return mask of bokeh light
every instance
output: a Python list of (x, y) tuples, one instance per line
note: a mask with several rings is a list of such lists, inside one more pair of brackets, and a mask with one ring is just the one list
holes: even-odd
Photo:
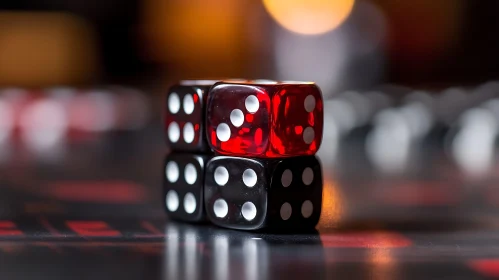
[(331, 178), (325, 174), (327, 176), (324, 178), (323, 191), (323, 197), (321, 214), (317, 229), (321, 229), (332, 228), (336, 227), (341, 223), (346, 211), (344, 203), (344, 198), (340, 190), (340, 187), (335, 179)]
[(92, 81), (98, 74), (100, 70), (96, 35), (90, 23), (83, 18), (69, 13), (41, 12), (0, 12), (0, 85), (8, 86), (37, 87), (51, 86), (61, 84), (83, 84)]
[(325, 33), (334, 29), (343, 23), (350, 14), (353, 8), (355, 0), (263, 0), (265, 7), (269, 13), (280, 25), (289, 30), (296, 33), (312, 35)]

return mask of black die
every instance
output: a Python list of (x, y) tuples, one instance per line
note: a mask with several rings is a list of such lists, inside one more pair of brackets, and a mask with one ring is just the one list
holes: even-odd
[(251, 230), (266, 228), (284, 229), (291, 228), (313, 228), (319, 221), (322, 203), (322, 176), (320, 164), (315, 156), (300, 157), (284, 159), (256, 159), (222, 156), (218, 156), (209, 161), (206, 168), (205, 191), (205, 206), (208, 219), (213, 223), (219, 226), (236, 229)]
[(203, 188), (205, 176), (204, 169), (209, 157), (204, 155), (186, 154), (172, 153), (166, 157), (164, 165), (164, 203), (166, 211), (169, 217), (173, 219), (192, 222), (199, 222), (204, 221), (206, 217), (204, 209)]
[(205, 152), (211, 151), (206, 140), (206, 135), (204, 131), (205, 108), (208, 92), (211, 87), (216, 81), (205, 80), (185, 80), (178, 83), (169, 88), (165, 101), (164, 127), (166, 136), (166, 140), (172, 151)]

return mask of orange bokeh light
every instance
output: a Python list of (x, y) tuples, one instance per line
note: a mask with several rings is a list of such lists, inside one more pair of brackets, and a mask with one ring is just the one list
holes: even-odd
[(323, 195), (321, 216), (318, 224), (318, 228), (325, 228), (336, 227), (342, 220), (345, 211), (343, 198), (340, 192), (339, 187), (334, 179), (326, 177), (324, 178), (323, 191)]
[(315, 35), (325, 33), (334, 29), (343, 23), (350, 14), (353, 8), (355, 0), (263, 0), (263, 4), (271, 16), (282, 26), (290, 31), (302, 34)]

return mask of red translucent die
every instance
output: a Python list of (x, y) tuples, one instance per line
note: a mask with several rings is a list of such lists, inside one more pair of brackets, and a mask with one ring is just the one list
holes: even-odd
[(211, 88), (208, 98), (207, 104), (206, 127), (208, 143), (215, 152), (226, 155), (273, 158), (278, 157), (287, 157), (316, 154), (321, 143), (323, 131), (323, 101), (320, 89), (314, 83), (298, 82), (261, 82), (251, 81), (238, 83), (225, 81), (217, 83)]

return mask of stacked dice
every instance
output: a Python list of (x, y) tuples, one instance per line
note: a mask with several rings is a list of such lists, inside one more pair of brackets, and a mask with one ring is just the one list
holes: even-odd
[(299, 82), (247, 81), (183, 81), (171, 88), (166, 99), (165, 129), (172, 152), (165, 161), (165, 200), (167, 213), (172, 218), (187, 221), (209, 221), (216, 225), (228, 228), (251, 230), (266, 228), (314, 228), (320, 218), (322, 199), (322, 177), (320, 164), (315, 155), (321, 143), (323, 128), (323, 102), (320, 90), (314, 83)]
[(217, 81), (182, 81), (170, 88), (166, 97), (166, 111), (164, 117), (165, 123), (166, 139), (171, 151), (165, 160), (165, 177), (164, 190), (167, 214), (174, 219), (193, 222), (205, 221), (206, 217), (204, 209), (204, 190), (205, 168), (208, 161), (213, 155), (206, 141), (205, 124), (206, 102), (209, 89)]

